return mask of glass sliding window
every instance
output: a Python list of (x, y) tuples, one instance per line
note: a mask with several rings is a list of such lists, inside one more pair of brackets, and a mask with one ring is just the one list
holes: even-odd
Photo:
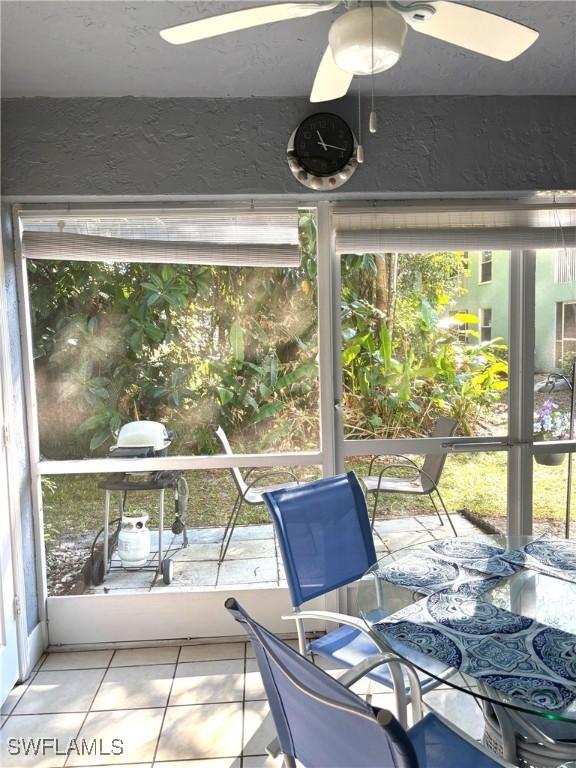
[(534, 395), (534, 441), (551, 443), (549, 453), (535, 453), (533, 480), (533, 523), (535, 533), (575, 537), (576, 529), (573, 480), (574, 456), (561, 450), (554, 451), (553, 442), (569, 439), (571, 432), (573, 369), (576, 352), (576, 261), (573, 250), (563, 248), (536, 251), (535, 340), (534, 352), (535, 366)]
[[(573, 485), (569, 497), (568, 493), (569, 471), (570, 458), (568, 453), (557, 453), (535, 455), (533, 474), (533, 529), (535, 534), (539, 535), (550, 534), (555, 536), (564, 537), (566, 530), (566, 518), (568, 509), (570, 538), (576, 538), (576, 528), (575, 505), (571, 497), (576, 490)], [(572, 473), (576, 469), (572, 457)]]
[[(257, 490), (320, 477), (321, 468), (298, 456), (303, 451), (319, 451), (319, 403), (316, 215), (313, 209), (264, 211), (204, 209), (61, 214), (23, 214), (22, 248), (29, 301), (41, 459), (43, 512), (49, 597), (163, 589), (208, 592), (231, 585), (284, 587), (268, 513)], [(116, 476), (102, 469), (78, 474), (79, 461), (61, 465), (61, 461), (107, 457), (121, 427), (132, 422), (160, 421), (174, 434), (160, 472), (143, 473), (137, 457), (115, 465)], [(258, 453), (258, 467), (213, 468), (212, 458), (196, 469), (177, 470), (178, 458), (230, 453)], [(149, 548), (144, 568), (122, 558), (122, 532), (139, 521)], [(105, 498), (110, 491), (110, 573), (103, 574)], [(168, 580), (157, 572), (159, 550), (172, 557), (174, 572)], [(168, 481), (164, 500), (163, 535), (160, 539), (160, 490), (156, 487), (133, 487), (158, 481)], [(276, 464), (270, 453), (290, 453), (290, 467)], [(187, 526), (188, 543), (186, 547), (182, 522)]]
[(576, 356), (576, 273), (573, 269), (573, 251), (563, 250), (539, 250), (536, 254), (535, 342), (534, 436), (536, 441), (568, 439), (570, 430), (571, 391), (573, 362)]
[[(462, 436), (505, 435), (507, 430), (508, 330), (507, 304), (509, 251), (491, 252), (495, 281), (480, 286), (474, 278), (482, 258), (482, 252), (441, 251), (434, 253), (373, 253), (341, 255), (342, 306), (341, 313), (344, 422), (345, 439), (428, 437), (440, 415), (455, 418), (458, 423), (456, 434)], [(484, 307), (476, 315), (469, 307)]]
[[(116, 431), (126, 422), (145, 419), (163, 422), (177, 434), (170, 455), (222, 453), (214, 432), (218, 424), (224, 428), (234, 452), (290, 452), (319, 449), (319, 411), (315, 212), (294, 209), (292, 230), (287, 234), (295, 240), (285, 246), (286, 234), (278, 226), (273, 234), (281, 243), (266, 244), (266, 221), (253, 228), (249, 213), (212, 222), (194, 217), (191, 223), (183, 216), (135, 219), (128, 234), (121, 217), (81, 217), (65, 222), (64, 233), (52, 232), (53, 221), (24, 219), (24, 240), (33, 331), (33, 346), (41, 455), (47, 459), (82, 459), (107, 455)], [(142, 247), (143, 259), (120, 260), (101, 255), (102, 242), (122, 255)], [(188, 248), (183, 261), (179, 260), (180, 248)], [(55, 234), (59, 241), (44, 238)]]

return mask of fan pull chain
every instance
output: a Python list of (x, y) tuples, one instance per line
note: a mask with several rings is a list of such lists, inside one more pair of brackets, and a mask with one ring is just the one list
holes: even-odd
[(371, 15), (371, 111), (369, 117), (369, 132), (373, 134), (377, 133), (377, 117), (375, 109), (374, 88), (374, 12), (373, 2), (370, 3)]
[(358, 137), (357, 158), (357, 162), (360, 164), (364, 163), (364, 151), (362, 143), (362, 133), (361, 110), (361, 91), (360, 78), (357, 78), (358, 84), (357, 83), (358, 103)]

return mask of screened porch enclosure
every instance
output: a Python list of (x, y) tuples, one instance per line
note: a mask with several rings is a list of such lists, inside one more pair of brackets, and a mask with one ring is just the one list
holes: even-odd
[[(574, 443), (564, 434), (534, 437), (534, 410), (543, 400), (534, 389), (537, 342), (556, 355), (558, 325), (541, 330), (535, 279), (548, 254), (559, 252), (558, 215), (567, 247), (574, 244), (575, 209), (537, 205), (346, 206), (322, 202), (315, 206), (150, 207), (62, 210), (22, 207), (14, 211), (20, 232), (20, 287), (28, 384), (28, 420), (43, 576), (52, 642), (66, 642), (66, 624), (77, 609), (87, 619), (69, 642), (107, 641), (118, 631), (115, 620), (124, 598), (134, 599), (141, 617), (123, 640), (181, 636), (183, 624), (172, 615), (180, 599), (203, 608), (197, 636), (226, 635), (225, 620), (215, 618), (224, 591), (239, 590), (268, 607), (287, 598), (282, 562), (266, 506), (240, 498), (235, 470), (254, 489), (305, 481), (347, 470), (366, 476), (373, 457), (395, 477), (400, 455), (417, 467), (434, 454), (447, 457), (437, 486), (458, 533), (562, 530), (568, 465), (533, 467), (534, 456), (571, 452)], [(100, 584), (86, 578), (86, 562), (103, 541), (104, 483), (115, 473), (178, 472), (187, 482), (187, 547), (182, 532), (172, 530), (177, 501), (167, 490), (161, 538), (156, 493), (127, 493), (125, 516), (147, 516), (152, 561), (161, 548), (174, 562), (170, 584), (153, 570), (126, 569), (112, 541), (110, 570)], [(383, 494), (374, 508), (376, 547), (382, 552), (451, 533), (446, 516), (425, 497)], [(164, 456), (120, 459), (109, 453), (123, 424), (135, 421), (159, 421), (175, 434)], [(457, 420), (456, 432), (446, 438), (431, 437), (435, 422), (444, 415)], [(122, 516), (117, 496), (111, 494), (111, 529)], [(562, 298), (568, 308), (576, 283), (567, 281)], [(224, 429), (231, 451), (224, 453), (215, 428)], [(162, 623), (150, 618), (160, 610)]]

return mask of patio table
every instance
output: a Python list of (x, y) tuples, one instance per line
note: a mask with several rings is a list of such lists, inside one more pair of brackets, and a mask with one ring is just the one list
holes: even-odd
[(574, 730), (568, 727), (569, 741), (576, 741), (576, 584), (567, 574), (573, 564), (572, 552), (564, 550), (563, 558), (553, 557), (543, 558), (542, 568), (531, 561), (525, 548), (537, 539), (532, 537), (479, 535), (469, 538), (439, 540), (402, 549), (379, 560), (360, 581), (358, 595), (359, 614), (366, 623), (372, 637), (384, 652), (391, 650), (425, 674), (494, 706), (567, 724), (574, 723)]

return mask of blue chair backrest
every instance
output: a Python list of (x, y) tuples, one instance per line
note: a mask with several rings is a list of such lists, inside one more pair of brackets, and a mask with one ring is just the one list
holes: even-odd
[(232, 597), (224, 604), (235, 619), (242, 624), (251, 641), (268, 699), (282, 753), (297, 759), (308, 768), (418, 768), (418, 762), (410, 741), (398, 722), (390, 715), (390, 723), (384, 728), (376, 721), (373, 710), (368, 704), (254, 621)]
[(284, 566), (293, 604), (296, 608), (306, 601), (357, 580), (377, 561), (364, 493), (355, 474), (349, 472), (290, 488), (263, 493), (263, 497), (271, 513), (282, 554)]

